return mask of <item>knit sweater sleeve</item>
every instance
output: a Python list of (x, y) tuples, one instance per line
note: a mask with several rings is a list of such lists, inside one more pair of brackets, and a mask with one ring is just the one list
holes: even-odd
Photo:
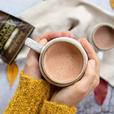
[(47, 101), (47, 100), (50, 96), (51, 91), (50, 86), (50, 84), (43, 80), (34, 80), (28, 76), (26, 75), (23, 72), (21, 73), (20, 82), (16, 92), (14, 96), (9, 104), (9, 105), (4, 113), (5, 114), (30, 114), (28, 113), (36, 114), (75, 114), (76, 110), (74, 107), (69, 107), (65, 105), (62, 105)]
[(55, 102), (50, 102), (45, 100), (41, 109), (40, 114), (76, 114), (76, 108), (74, 107), (70, 107), (66, 105), (54, 103)]
[(39, 112), (42, 106), (43, 100), (47, 99), (49, 97), (50, 91), (50, 86), (46, 81), (42, 80), (34, 80), (22, 72), (21, 75), (19, 85), (16, 92), (14, 96), (9, 104), (9, 105), (4, 113), (5, 114), (26, 114), (30, 113), (35, 114), (39, 114)]

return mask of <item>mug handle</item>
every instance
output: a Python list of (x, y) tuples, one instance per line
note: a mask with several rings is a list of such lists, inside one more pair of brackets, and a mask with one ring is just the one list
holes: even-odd
[(25, 45), (30, 48), (39, 53), (40, 53), (43, 47), (44, 46), (30, 38), (27, 38), (25, 41)]

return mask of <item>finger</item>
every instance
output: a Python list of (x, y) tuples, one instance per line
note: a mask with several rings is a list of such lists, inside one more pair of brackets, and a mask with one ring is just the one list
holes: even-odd
[(80, 87), (83, 88), (84, 88), (86, 92), (87, 91), (94, 89), (99, 83), (99, 72), (96, 71), (97, 65), (96, 66), (96, 61), (92, 59), (88, 61), (88, 65), (85, 73), (82, 79), (78, 82), (76, 83), (82, 86)]
[(92, 46), (87, 40), (83, 38), (84, 39), (80, 39), (80, 42), (84, 48), (87, 53), (87, 54), (90, 61), (92, 59), (96, 61), (96, 67), (97, 65), (96, 70), (96, 72), (99, 72), (100, 68), (100, 62)]
[(91, 44), (84, 38), (83, 38), (79, 40), (82, 45), (87, 53), (90, 60), (91, 59), (96, 59), (96, 54)]
[(44, 38), (40, 40), (39, 43), (43, 45), (45, 45), (47, 43), (47, 39)]
[(75, 38), (75, 36), (69, 32), (54, 32), (52, 33), (46, 33), (38, 38), (40, 39), (44, 39), (44, 38), (48, 40), (49, 41), (55, 38), (62, 37), (66, 37)]
[(84, 83), (81, 85), (87, 86), (93, 84), (95, 81), (97, 86), (97, 81), (99, 84), (99, 80), (100, 68), (100, 63), (98, 58), (91, 44), (85, 39), (80, 39), (80, 42), (84, 48), (87, 53), (89, 59), (87, 69), (86, 69), (84, 77), (78, 82), (80, 83)]

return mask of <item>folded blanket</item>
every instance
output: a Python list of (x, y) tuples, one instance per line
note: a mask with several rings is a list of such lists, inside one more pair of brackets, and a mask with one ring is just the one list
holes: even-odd
[[(63, 31), (69, 31), (74, 34), (78, 37), (82, 37), (87, 36), (87, 31), (88, 27), (92, 22), (93, 24), (93, 18), (88, 10), (87, 6), (86, 6), (82, 3), (86, 1), (84, 0), (46, 0), (39, 4), (41, 5), (37, 4), (33, 7), (22, 13), (19, 17), (27, 21), (35, 26), (36, 28), (32, 35), (33, 38), (42, 34), (46, 32)], [(114, 49), (112, 49), (112, 50), (104, 52), (103, 51), (100, 55), (99, 53), (101, 60), (101, 77), (107, 81), (113, 86), (114, 86), (114, 75), (113, 77), (114, 72), (113, 67), (114, 69), (114, 62), (112, 58), (113, 58), (114, 54)], [(91, 5), (90, 3), (87, 4)]]

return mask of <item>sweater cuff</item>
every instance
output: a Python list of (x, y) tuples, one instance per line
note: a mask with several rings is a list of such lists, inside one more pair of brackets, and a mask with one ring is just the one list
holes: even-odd
[(57, 104), (53, 102), (50, 102), (45, 100), (40, 112), (40, 114), (76, 114), (76, 108), (74, 107), (67, 106), (65, 105)]
[(20, 82), (15, 94), (4, 114), (17, 114), (21, 113), (26, 114), (33, 112), (31, 113), (34, 114), (39, 113), (39, 111), (43, 103), (44, 98), (45, 99), (48, 99), (50, 92), (50, 86), (46, 81), (42, 80), (35, 80), (25, 74), (23, 73), (25, 72), (21, 72)]

